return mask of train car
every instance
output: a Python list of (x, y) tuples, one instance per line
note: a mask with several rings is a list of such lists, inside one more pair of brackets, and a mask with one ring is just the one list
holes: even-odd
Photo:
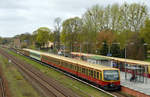
[(119, 90), (121, 88), (120, 85), (120, 73), (119, 69), (113, 68), (111, 68), (95, 64), (93, 64), (91, 65), (90, 63), (83, 61), (69, 58), (61, 56), (50, 54), (45, 53), (33, 50), (28, 49), (24, 49), (24, 51), (26, 51), (30, 53), (30, 55), (29, 56), (36, 59), (48, 64), (68, 73), (77, 77), (85, 81), (91, 82), (93, 84), (106, 90)]
[(39, 61), (41, 61), (41, 56), (42, 52), (37, 51), (29, 49), (24, 49), (22, 50), (24, 55), (28, 56), (35, 59)]
[(113, 64), (109, 64), (112, 66), (110, 67), (118, 68), (122, 71), (126, 71), (125, 70), (130, 73), (131, 71), (132, 70), (125, 69), (125, 64), (127, 64), (127, 66), (139, 67), (140, 68), (144, 70), (143, 72), (145, 73), (143, 75), (149, 78), (150, 78), (150, 62), (147, 62), (138, 60), (128, 59), (122, 58), (112, 57), (99, 55), (91, 54), (82, 53), (78, 52), (71, 52), (71, 55), (74, 56), (79, 57), (83, 56), (89, 58), (87, 57), (92, 57), (96, 56), (97, 57), (101, 57), (111, 60), (112, 62), (111, 63)]

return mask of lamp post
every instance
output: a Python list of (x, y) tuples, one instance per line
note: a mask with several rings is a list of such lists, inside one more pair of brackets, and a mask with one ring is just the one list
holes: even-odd
[(125, 80), (127, 80), (126, 68), (126, 43), (125, 46)]
[[(146, 77), (146, 82), (147, 84), (148, 74), (148, 66), (145, 67)], [(143, 45), (145, 46), (150, 45), (150, 44), (144, 43)], [(144, 52), (147, 53), (147, 52), (148, 51)], [(145, 51), (145, 50), (144, 49), (144, 51)], [(146, 55), (147, 55), (147, 54), (146, 53)]]

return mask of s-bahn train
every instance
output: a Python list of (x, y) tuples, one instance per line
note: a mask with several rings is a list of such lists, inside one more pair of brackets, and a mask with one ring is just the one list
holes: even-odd
[(106, 66), (102, 66), (94, 64), (92, 64), (92, 65), (87, 62), (86, 62), (79, 60), (69, 58), (52, 54), (50, 54), (34, 50), (28, 49), (24, 49), (20, 51), (22, 52), (21, 53), (25, 55), (35, 59), (39, 61), (41, 61), (47, 64), (57, 68), (65, 72), (70, 74), (83, 80), (91, 83), (99, 87), (104, 89), (105, 90), (119, 90), (121, 89), (120, 82), (120, 73), (119, 69), (107, 67)]

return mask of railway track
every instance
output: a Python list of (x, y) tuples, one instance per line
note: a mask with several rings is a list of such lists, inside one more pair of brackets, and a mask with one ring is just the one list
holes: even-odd
[(0, 76), (0, 97), (6, 97), (5, 94), (3, 82), (3, 80)]
[(0, 49), (0, 53), (4, 56), (10, 60), (11, 60), (12, 64), (13, 62), (23, 74), (28, 79), (31, 81), (33, 82), (31, 83), (36, 83), (36, 87), (40, 88), (38, 89), (41, 94), (46, 97), (79, 97), (79, 96), (67, 88), (64, 87), (59, 83), (53, 79), (50, 78), (46, 76), (46, 75), (34, 68), (30, 65), (24, 62), (23, 62), (15, 57), (9, 54), (2, 49)]

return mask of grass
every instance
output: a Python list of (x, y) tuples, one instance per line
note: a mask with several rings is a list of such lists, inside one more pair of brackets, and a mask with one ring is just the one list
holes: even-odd
[(90, 86), (87, 86), (87, 85), (75, 80), (73, 80), (70, 78), (59, 72), (47, 67), (42, 65), (27, 58), (23, 56), (17, 54), (11, 51), (7, 50), (8, 52), (9, 53), (23, 60), (24, 60), (29, 63), (33, 66), (39, 70), (43, 72), (50, 77), (51, 77), (57, 80), (63, 85), (69, 88), (78, 94), (83, 97), (111, 97), (111, 96), (99, 91), (96, 89)]
[(3, 73), (5, 77), (8, 82), (8, 85), (10, 89), (10, 91), (12, 95), (12, 97), (41, 97), (31, 85), (25, 80), (21, 74), (16, 68), (14, 65), (14, 64), (9, 63), (8, 60), (0, 55), (0, 61), (3, 71), (6, 71)]

